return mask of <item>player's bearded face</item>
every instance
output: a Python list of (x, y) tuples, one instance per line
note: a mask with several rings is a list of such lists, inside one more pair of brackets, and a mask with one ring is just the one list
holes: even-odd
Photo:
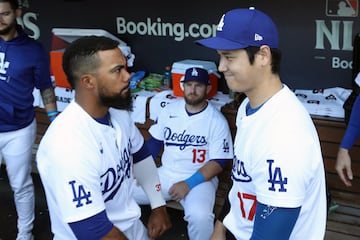
[(16, 27), (16, 20), (15, 20), (10, 23), (0, 22), (0, 35), (5, 35), (10, 33), (10, 31)]
[(131, 93), (128, 89), (128, 91), (122, 91), (119, 93), (115, 95), (110, 96), (107, 94), (102, 89), (99, 94), (100, 100), (103, 104), (103, 105), (114, 108), (118, 109), (127, 110), (129, 111), (132, 110), (132, 100)]
[(203, 91), (193, 91), (186, 93), (184, 93), (184, 99), (187, 104), (192, 105), (197, 105), (203, 103), (204, 99), (206, 99), (206, 89)]

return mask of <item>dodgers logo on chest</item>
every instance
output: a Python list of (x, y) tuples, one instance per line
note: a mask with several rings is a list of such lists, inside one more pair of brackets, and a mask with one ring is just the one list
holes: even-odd
[(131, 146), (131, 142), (129, 141), (125, 148), (121, 149), (120, 150), (120, 158), (118, 163), (115, 168), (110, 168), (102, 175), (101, 176), (101, 180), (100, 184), (102, 188), (102, 193), (105, 197), (105, 202), (114, 198), (114, 197), (119, 190), (124, 180), (131, 177), (131, 151), (130, 153)]
[[(102, 189), (102, 193), (104, 197), (104, 201), (106, 202), (113, 199), (118, 192), (121, 186), (125, 179), (131, 177), (131, 145), (130, 140), (126, 146), (118, 152), (119, 158), (117, 164), (112, 164), (109, 160), (109, 166), (100, 177), (100, 185)], [(92, 194), (90, 190), (83, 184), (79, 183), (75, 180), (69, 181), (69, 185), (72, 191), (73, 195), (72, 201), (75, 203), (77, 208), (87, 205), (92, 203)], [(100, 153), (105, 154), (104, 161), (106, 161), (106, 149), (100, 146)]]
[(181, 132), (174, 132), (169, 128), (168, 127), (164, 129), (164, 141), (166, 146), (179, 146), (179, 149), (182, 150), (189, 146), (196, 147), (203, 146), (207, 145), (206, 136), (197, 135), (193, 135), (184, 130)]

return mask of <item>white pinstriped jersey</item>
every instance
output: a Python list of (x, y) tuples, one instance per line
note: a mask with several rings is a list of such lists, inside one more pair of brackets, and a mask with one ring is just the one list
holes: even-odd
[(206, 108), (200, 113), (190, 116), (186, 112), (184, 99), (168, 104), (160, 113), (156, 124), (152, 125), (149, 131), (154, 138), (164, 141), (164, 151), (162, 155), (162, 165), (170, 175), (182, 179), (187, 178), (212, 159), (233, 159), (233, 148), (230, 130), (227, 122), (222, 113), (212, 106), (210, 102)]
[(111, 120), (113, 127), (98, 123), (81, 108), (78, 104), (73, 101), (68, 106), (50, 125), (40, 144), (37, 155), (37, 164), (44, 187), (50, 214), (52, 229), (56, 239), (76, 239), (67, 223), (86, 219), (100, 212), (105, 209), (108, 217), (114, 225), (123, 231), (130, 227), (135, 220), (140, 217), (140, 209), (131, 195), (132, 159), (131, 154), (138, 151), (144, 143), (143, 137), (132, 121), (127, 111), (110, 109)]
[[(254, 114), (246, 116), (246, 105), (249, 99), (245, 99), (239, 108), (236, 121), (237, 129), (234, 145), (234, 160), (232, 172), (233, 186), (229, 194), (231, 205), (230, 213), (224, 219), (224, 225), (239, 239), (249, 239), (252, 233), (255, 213), (255, 202), (258, 201), (263, 204), (279, 207), (294, 208), (301, 206), (301, 211), (290, 237), (290, 239), (308, 239), (315, 240), (324, 238), (326, 219), (326, 193), (323, 161), (317, 132), (309, 115), (305, 109), (288, 87), (285, 87), (270, 99)], [(262, 217), (266, 217), (266, 212)]]

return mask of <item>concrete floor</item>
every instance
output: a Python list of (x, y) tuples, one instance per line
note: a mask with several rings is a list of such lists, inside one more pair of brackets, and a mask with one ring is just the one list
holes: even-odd
[[(9, 185), (7, 176), (4, 165), (1, 165), (0, 176), (0, 240), (15, 240), (17, 231), (16, 224), (16, 213), (13, 199), (13, 195)], [(33, 232), (36, 240), (48, 240), (52, 239), (52, 234), (50, 228), (49, 214), (47, 208), (44, 191), (42, 187), (38, 173), (33, 173), (33, 178), (35, 186), (36, 201), (35, 208), (35, 220)], [(173, 227), (158, 240), (182, 240), (187, 239), (186, 234), (186, 224), (183, 219), (183, 212), (175, 209), (168, 209)], [(146, 222), (150, 209), (147, 205), (142, 207), (143, 213), (142, 221)]]

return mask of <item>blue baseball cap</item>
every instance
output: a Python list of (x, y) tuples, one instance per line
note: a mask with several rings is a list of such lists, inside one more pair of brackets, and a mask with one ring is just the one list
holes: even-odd
[(252, 7), (248, 9), (245, 8), (235, 9), (229, 11), (223, 15), (217, 27), (216, 36), (210, 38), (194, 41), (198, 44), (210, 48), (218, 50), (233, 50), (246, 48), (250, 46), (258, 46), (267, 45), (271, 48), (278, 48), (278, 33), (276, 25), (269, 16), (262, 12)]
[(192, 68), (188, 68), (185, 72), (185, 75), (183, 80), (180, 82), (194, 81), (202, 83), (206, 85), (210, 85), (210, 80), (208, 71), (205, 69), (197, 67), (190, 67)]

